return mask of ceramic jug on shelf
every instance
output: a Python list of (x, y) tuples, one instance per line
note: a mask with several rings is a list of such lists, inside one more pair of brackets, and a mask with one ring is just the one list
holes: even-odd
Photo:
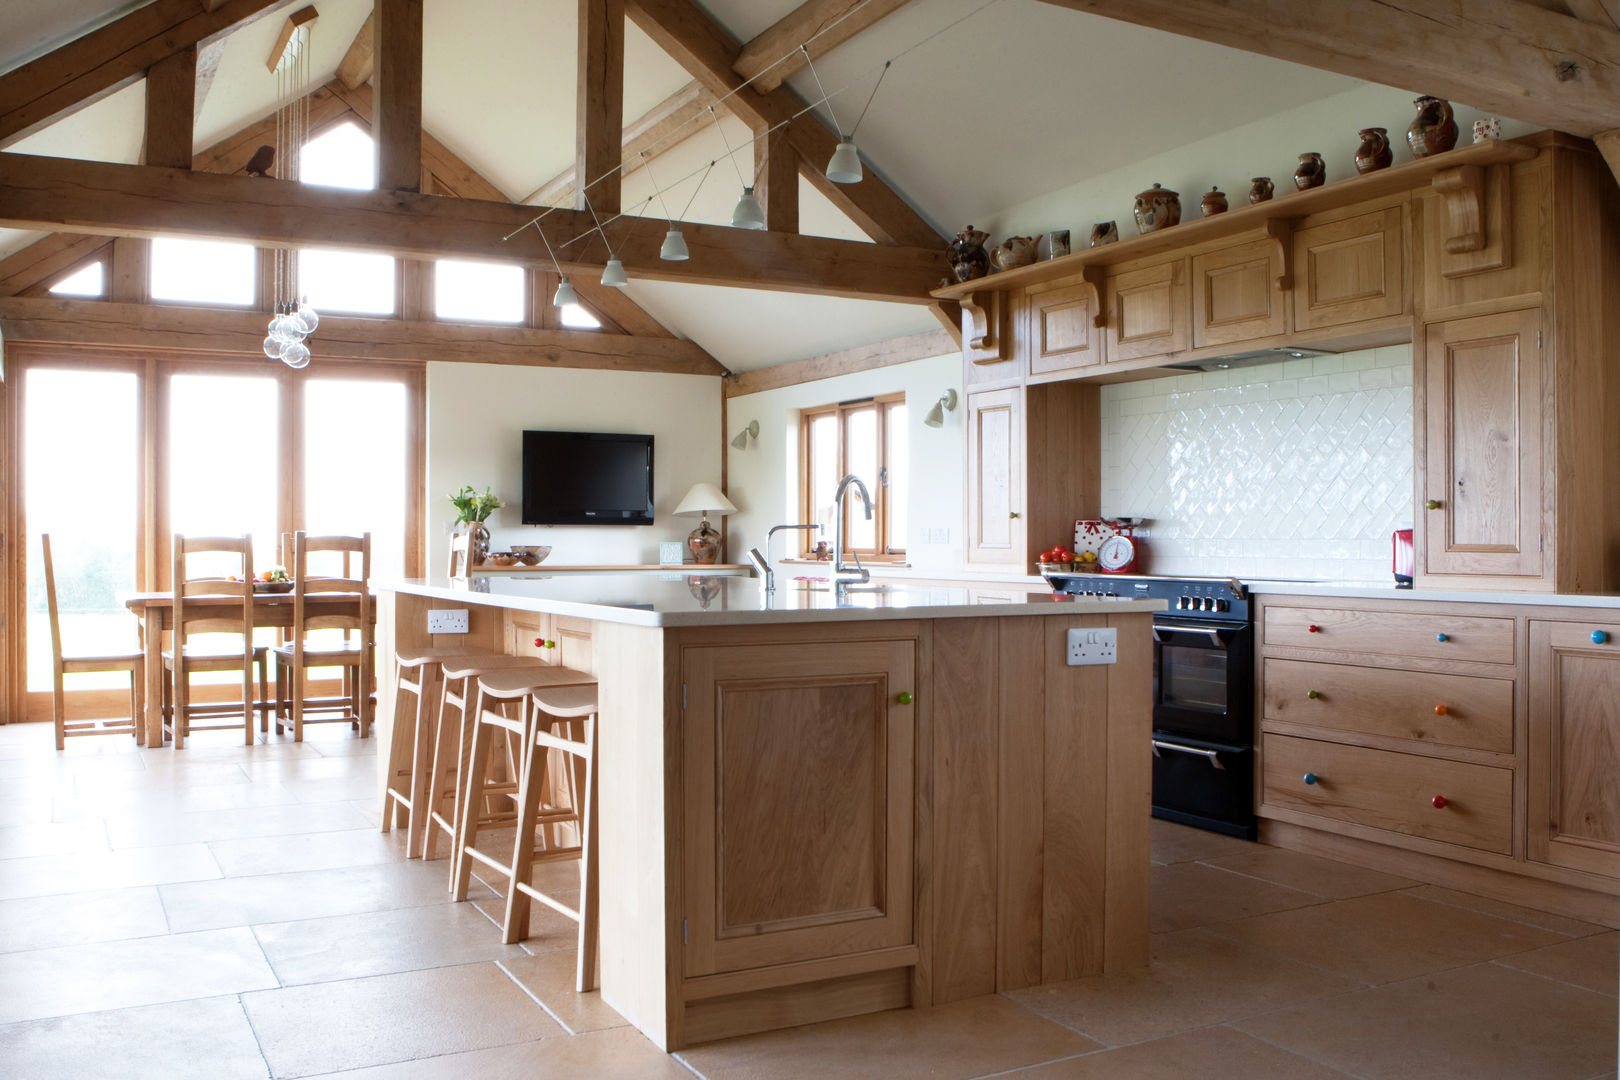
[(1155, 182), (1151, 188), (1136, 195), (1133, 213), (1140, 233), (1146, 233), (1178, 224), (1182, 215), (1178, 192), (1163, 188)]
[(1360, 175), (1387, 167), (1392, 163), (1393, 157), (1385, 128), (1373, 127), (1359, 131), (1361, 142), (1355, 155), (1355, 166)]
[(1325, 162), (1318, 152), (1307, 152), (1299, 155), (1299, 163), (1294, 175), (1294, 180), (1297, 189), (1302, 191), (1321, 186), (1325, 182), (1326, 172)]
[(1407, 132), (1407, 141), (1413, 155), (1419, 158), (1448, 151), (1455, 146), (1458, 136), (1458, 129), (1449, 101), (1425, 94), (1413, 100), (1418, 112)]
[(989, 255), (991, 264), (996, 270), (1001, 271), (1027, 265), (1035, 261), (1038, 243), (1037, 238), (1029, 236), (1011, 236), (993, 249)]
[(955, 239), (948, 247), (948, 254), (951, 266), (958, 282), (965, 282), (982, 277), (988, 272), (989, 258), (983, 242), (989, 238), (989, 234), (970, 225), (957, 234)]

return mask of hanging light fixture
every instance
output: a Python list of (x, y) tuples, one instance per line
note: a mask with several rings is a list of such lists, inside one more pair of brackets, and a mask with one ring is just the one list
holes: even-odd
[(560, 308), (579, 304), (578, 297), (572, 284), (566, 276), (559, 275), (559, 282), (553, 298), (553, 305)]
[(628, 283), (626, 272), (621, 260), (618, 256), (610, 253), (601, 280), (601, 285), (619, 288), (625, 287)]
[(660, 249), (660, 259), (664, 261), (685, 261), (689, 259), (689, 254), (683, 234), (674, 219), (670, 218), (667, 203), (664, 199), (663, 192), (652, 173), (651, 162), (646, 150), (642, 150), (641, 155), (643, 166), (665, 213), (669, 227)]
[(825, 171), (825, 175), (830, 181), (842, 184), (859, 183), (863, 178), (863, 171), (855, 136), (893, 60), (887, 60), (860, 115), (848, 134), (843, 134), (832, 108), (830, 99), (826, 96), (809, 55), (807, 48), (800, 46), (833, 120), (835, 129), (839, 132), (839, 141)]
[(743, 177), (735, 159), (735, 151), (730, 145), (719, 120), (714, 106), (710, 105), (709, 110), (714, 117), (716, 130), (720, 133), (728, 152), (727, 156), (731, 160), (742, 188), (742, 193), (733, 211), (730, 224), (734, 227), (755, 230), (765, 230), (767, 226), (763, 212), (754, 193), (754, 188)]
[[(312, 19), (296, 25), (276, 66), (279, 99), (273, 160), (276, 179), (298, 182), (303, 145), (309, 134), (309, 98), (304, 88), (309, 84)], [(273, 312), (262, 347), (267, 358), (281, 360), (294, 370), (308, 366), (311, 354), (304, 341), (319, 325), (319, 316), (299, 290), (298, 251), (277, 247), (273, 253), (274, 273)]]

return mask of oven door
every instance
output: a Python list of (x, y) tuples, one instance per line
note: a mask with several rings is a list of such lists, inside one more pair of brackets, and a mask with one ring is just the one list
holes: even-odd
[(1175, 620), (1161, 616), (1154, 621), (1153, 724), (1156, 733), (1163, 732), (1238, 746), (1252, 746), (1252, 627), (1246, 624), (1232, 625)]

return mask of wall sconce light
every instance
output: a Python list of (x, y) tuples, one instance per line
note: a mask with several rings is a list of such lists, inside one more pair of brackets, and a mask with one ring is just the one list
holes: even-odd
[(750, 438), (757, 440), (759, 429), (759, 424), (758, 420), (752, 420), (738, 434), (731, 442), (732, 447), (739, 450), (746, 449)]
[(939, 428), (943, 426), (945, 412), (955, 410), (958, 403), (958, 395), (954, 389), (947, 389), (936, 402), (926, 415), (924, 421), (925, 426), (933, 428)]

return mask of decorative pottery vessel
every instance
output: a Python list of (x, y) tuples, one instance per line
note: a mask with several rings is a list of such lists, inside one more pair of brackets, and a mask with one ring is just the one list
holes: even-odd
[(989, 257), (983, 242), (989, 238), (989, 234), (975, 229), (970, 225), (957, 234), (955, 239), (948, 247), (949, 260), (958, 283), (965, 282), (982, 277), (989, 271)]
[(1095, 247), (1114, 242), (1119, 239), (1116, 221), (1096, 222), (1091, 231), (1088, 247)]
[(1151, 188), (1136, 195), (1133, 213), (1139, 232), (1144, 234), (1158, 229), (1172, 227), (1180, 222), (1181, 210), (1178, 193), (1161, 187), (1157, 182)]
[(1225, 212), (1229, 208), (1227, 196), (1216, 187), (1212, 187), (1210, 191), (1204, 194), (1200, 204), (1205, 217)]
[(1501, 120), (1493, 116), (1476, 120), (1473, 125), (1473, 142), (1477, 144), (1489, 140), (1499, 140), (1502, 135)]
[(1248, 199), (1251, 204), (1266, 201), (1273, 197), (1274, 187), (1270, 177), (1256, 177), (1252, 179)]
[(991, 264), (999, 271), (1007, 270), (1031, 264), (1037, 259), (1038, 239), (1031, 236), (1011, 236), (993, 249), (990, 253)]
[(1413, 100), (1418, 112), (1407, 132), (1407, 141), (1414, 157), (1423, 157), (1448, 151), (1455, 146), (1458, 136), (1458, 130), (1450, 103), (1441, 98), (1425, 95)]
[(1392, 163), (1393, 155), (1385, 128), (1375, 127), (1360, 130), (1361, 142), (1355, 154), (1355, 165), (1358, 173), (1364, 174), (1388, 167)]
[(1071, 249), (1070, 242), (1070, 230), (1065, 229), (1052, 231), (1047, 234), (1048, 258), (1058, 258), (1070, 254)]
[(1297, 188), (1302, 191), (1321, 186), (1325, 182), (1326, 172), (1325, 163), (1318, 152), (1307, 152), (1299, 155), (1299, 163), (1293, 177)]
[(490, 551), (491, 534), (484, 522), (469, 522), (466, 527), (469, 534), (468, 567), (475, 567), (483, 564), (488, 558)]

